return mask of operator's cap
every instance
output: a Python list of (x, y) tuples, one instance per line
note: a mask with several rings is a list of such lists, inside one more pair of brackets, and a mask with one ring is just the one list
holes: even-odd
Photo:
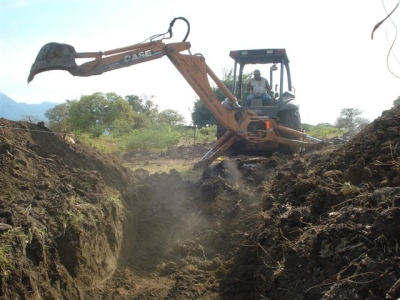
[(252, 73), (255, 75), (261, 75), (260, 70), (256, 70)]

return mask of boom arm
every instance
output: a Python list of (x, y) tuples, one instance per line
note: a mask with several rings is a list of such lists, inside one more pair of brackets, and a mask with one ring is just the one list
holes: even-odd
[[(308, 143), (284, 138), (274, 134), (273, 129), (279, 126), (279, 129), (295, 136), (305, 138), (306, 134), (279, 125), (272, 120), (259, 117), (254, 111), (243, 109), (237, 105), (237, 99), (207, 65), (202, 55), (191, 55), (190, 50), (191, 44), (185, 41), (188, 34), (182, 42), (165, 44), (163, 41), (166, 37), (160, 39), (103, 52), (95, 52), (79, 53), (70, 45), (55, 43), (49, 43), (42, 47), (31, 69), (28, 79), (28, 83), (33, 80), (34, 76), (41, 72), (52, 70), (66, 70), (74, 76), (86, 76), (99, 75), (103, 73), (145, 62), (167, 56), (173, 64), (190, 85), (213, 115), (228, 131), (200, 161), (204, 165), (208, 165), (219, 155), (238, 139), (244, 139), (254, 143), (262, 143), (269, 140), (306, 147)], [(209, 82), (209, 76), (229, 99), (229, 109), (222, 105), (214, 93)], [(255, 132), (248, 129), (250, 123), (261, 123), (263, 128)], [(77, 66), (75, 59), (95, 58), (92, 60)], [(168, 31), (172, 37), (172, 27), (176, 19), (182, 19), (189, 24), (184, 18), (175, 18), (171, 23)], [(186, 50), (190, 54), (181, 54)]]
[[(235, 115), (235, 111), (228, 111), (219, 101), (212, 90), (207, 77), (209, 75), (230, 100), (232, 104), (238, 102), (234, 96), (218, 78), (210, 68), (206, 65), (204, 57), (199, 55), (186, 55), (179, 52), (190, 50), (190, 42), (185, 42), (165, 44), (160, 40), (154, 42), (150, 42), (102, 52), (77, 53), (73, 47), (65, 44), (51, 43), (44, 46), (38, 56), (32, 67), (28, 82), (32, 81), (35, 75), (40, 72), (51, 70), (65, 70), (70, 72), (74, 76), (86, 76), (99, 75), (106, 72), (160, 58), (166, 55), (191, 86), (213, 115), (220, 122), (228, 129), (234, 132), (238, 132), (238, 124), (234, 121)], [(75, 60), (80, 58), (93, 58), (95, 59), (77, 66)], [(53, 53), (65, 53), (64, 57), (55, 58)], [(255, 115), (253, 112), (248, 112), (249, 117)]]

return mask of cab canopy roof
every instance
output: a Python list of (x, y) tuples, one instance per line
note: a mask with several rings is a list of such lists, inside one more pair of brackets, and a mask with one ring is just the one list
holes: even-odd
[(234, 59), (238, 63), (241, 65), (248, 64), (260, 64), (277, 63), (281, 63), (283, 58), (283, 64), (288, 64), (289, 62), (285, 49), (255, 49), (251, 50), (236, 50), (230, 51), (230, 57)]

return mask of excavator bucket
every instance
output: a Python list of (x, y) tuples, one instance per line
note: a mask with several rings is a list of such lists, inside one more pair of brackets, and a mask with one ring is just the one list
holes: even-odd
[(77, 67), (75, 60), (76, 54), (75, 48), (67, 44), (53, 43), (49, 43), (43, 46), (39, 52), (34, 63), (31, 68), (28, 79), (28, 83), (32, 81), (35, 75), (42, 72), (53, 70), (64, 70), (69, 71)]

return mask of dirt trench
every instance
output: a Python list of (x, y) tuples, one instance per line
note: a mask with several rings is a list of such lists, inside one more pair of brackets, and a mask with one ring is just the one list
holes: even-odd
[(81, 143), (69, 144), (63, 136), (55, 135), (38, 125), (0, 119), (0, 233), (2, 238), (0, 245), (0, 297), (6, 299), (261, 299), (398, 299), (400, 295), (399, 245), (400, 219), (400, 109), (388, 110), (351, 140), (343, 145), (329, 145), (322, 150), (290, 156), (277, 153), (264, 158), (240, 156), (217, 162), (203, 172), (200, 180), (184, 180), (176, 170), (150, 175), (143, 170), (130, 171), (120, 157), (101, 154)]
[[(272, 173), (267, 171), (271, 166), (262, 166), (262, 172), (255, 172), (245, 180), (241, 177), (257, 162), (262, 162), (264, 158), (254, 159), (241, 158), (239, 164), (243, 170), (240, 170), (236, 162), (226, 161), (217, 164), (204, 173), (201, 182), (192, 182), (183, 180), (178, 172), (171, 170), (169, 174), (161, 173), (147, 176), (140, 172), (137, 191), (138, 202), (128, 204), (129, 216), (125, 224), (124, 236), (117, 271), (113, 278), (100, 288), (96, 287), (90, 294), (94, 299), (99, 296), (112, 299), (250, 299), (251, 284), (245, 289), (246, 283), (236, 282), (230, 270), (236, 263), (235, 254), (248, 237), (254, 225), (255, 217), (260, 208), (261, 189), (253, 183), (259, 183)], [(240, 291), (231, 288), (232, 284), (243, 287)]]

